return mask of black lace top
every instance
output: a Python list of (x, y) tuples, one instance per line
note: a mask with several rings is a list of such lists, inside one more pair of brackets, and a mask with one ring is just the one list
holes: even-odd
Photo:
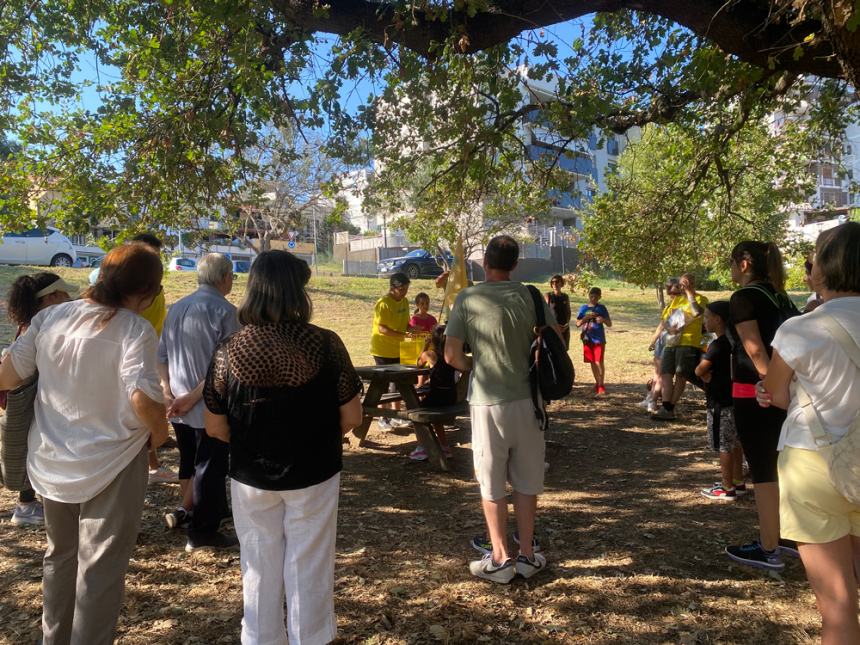
[(339, 408), (361, 391), (361, 382), (339, 337), (333, 332), (308, 324), (288, 323), (262, 326), (248, 325), (219, 345), (208, 372), (203, 393), (206, 406), (212, 413), (227, 415), (230, 427), (230, 476), (241, 482), (261, 489), (282, 490), (305, 488), (325, 481), (342, 469), (342, 450)]

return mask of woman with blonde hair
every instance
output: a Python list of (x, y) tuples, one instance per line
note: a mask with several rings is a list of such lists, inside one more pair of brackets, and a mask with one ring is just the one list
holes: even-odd
[(12, 389), (38, 371), (38, 387), (28, 445), (27, 470), (34, 489), (44, 500), (47, 546), (44, 562), (42, 631), (44, 645), (106, 645), (113, 642), (124, 592), (124, 578), (139, 530), (147, 480), (147, 445), (158, 446), (167, 438), (166, 413), (155, 363), (157, 341), (154, 329), (140, 315), (159, 293), (163, 268), (159, 256), (146, 246), (137, 244), (118, 247), (105, 256), (99, 281), (79, 300), (47, 308), (34, 316), (27, 331), (10, 347), (7, 358), (0, 366), (0, 388)]

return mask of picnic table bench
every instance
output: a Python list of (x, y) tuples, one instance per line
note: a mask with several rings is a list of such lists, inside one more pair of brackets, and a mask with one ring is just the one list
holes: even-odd
[[(459, 416), (468, 415), (468, 405), (464, 403), (438, 408), (422, 407), (415, 388), (419, 376), (430, 374), (430, 369), (406, 365), (379, 365), (355, 368), (361, 379), (370, 382), (362, 403), (364, 416), (361, 424), (352, 431), (359, 440), (359, 446), (363, 446), (372, 420), (379, 417), (404, 419), (412, 422), (416, 439), (427, 450), (429, 461), (448, 471), (447, 461), (430, 426), (434, 423), (449, 423)], [(398, 410), (382, 407), (382, 403), (390, 402), (402, 399), (406, 409)], [(388, 392), (389, 384), (393, 384), (398, 392), (393, 396)]]

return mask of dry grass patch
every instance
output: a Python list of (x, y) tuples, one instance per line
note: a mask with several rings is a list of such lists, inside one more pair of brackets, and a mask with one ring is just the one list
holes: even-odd
[[(716, 458), (705, 449), (703, 398), (695, 391), (686, 397), (677, 422), (658, 425), (632, 404), (642, 398), (641, 386), (651, 369), (646, 346), (658, 314), (650, 292), (607, 286), (603, 299), (615, 319), (607, 353), (609, 397), (595, 401), (590, 397), (590, 371), (576, 359), (580, 382), (571, 399), (553, 405), (553, 424), (547, 436), (549, 468), (537, 529), (551, 566), (543, 577), (499, 587), (470, 577), (465, 564), (476, 555), (468, 546), (469, 537), (483, 531), (478, 492), (471, 475), (470, 438), (467, 421), (449, 435), (455, 451), (450, 474), (407, 460), (415, 439), (404, 432), (381, 433), (372, 425), (369, 448), (346, 448), (339, 519), (335, 591), (342, 642), (381, 645), (435, 643), (686, 643), (809, 643), (818, 635), (819, 619), (800, 564), (792, 560), (783, 576), (773, 577), (732, 564), (721, 552), (727, 542), (750, 539), (755, 521), (754, 502), (747, 498), (732, 505), (709, 502), (697, 490), (717, 477)], [(241, 583), (237, 553), (184, 553), (184, 537), (163, 527), (161, 515), (176, 502), (179, 487), (168, 484), (149, 487), (139, 544), (130, 567), (119, 640), (122, 645), (238, 643), (241, 617)], [(43, 531), (15, 529), (8, 521), (15, 496), (0, 490), (0, 644), (33, 643), (39, 630), (41, 559), (45, 547)], [(317, 323), (340, 333), (357, 364), (369, 362), (367, 346), (373, 303), (387, 289), (383, 280), (315, 277), (312, 286)], [(194, 275), (169, 274), (164, 281), (169, 303), (194, 288)], [(62, 270), (64, 278), (83, 284), (86, 270)], [(437, 308), (439, 294), (426, 280), (412, 288), (430, 293)], [(0, 283), (7, 285), (22, 269), (0, 269)], [(176, 450), (162, 450), (165, 461), (176, 467)], [(244, 278), (231, 298), (238, 302)]]

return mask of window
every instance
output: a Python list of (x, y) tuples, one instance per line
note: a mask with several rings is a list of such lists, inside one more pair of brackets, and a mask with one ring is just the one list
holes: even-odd
[(620, 151), (619, 141), (613, 136), (607, 140), (607, 153), (611, 155), (618, 155)]
[(179, 258), (181, 259), (177, 259), (176, 264), (183, 267), (189, 268), (193, 268), (196, 266), (194, 260), (185, 259)]
[(20, 236), (30, 238), (43, 238), (49, 236), (51, 233), (51, 231), (35, 228), (27, 231)]

